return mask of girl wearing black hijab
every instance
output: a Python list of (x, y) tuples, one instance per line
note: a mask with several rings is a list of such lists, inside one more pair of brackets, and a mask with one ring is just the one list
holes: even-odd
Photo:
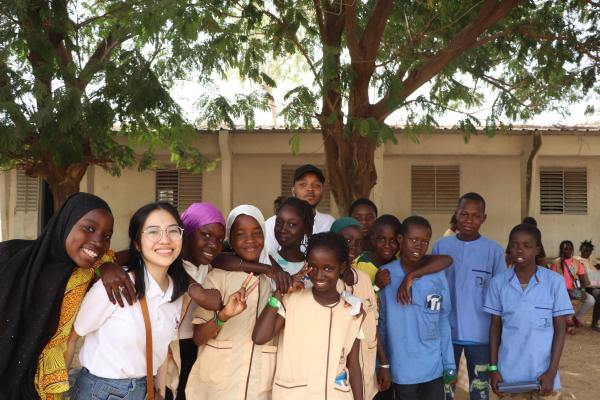
[(94, 266), (108, 250), (113, 228), (113, 216), (107, 203), (96, 196), (85, 193), (77, 193), (69, 198), (58, 212), (52, 217), (39, 237), (33, 241), (15, 240), (0, 243), (0, 400), (33, 399), (58, 399), (68, 390), (68, 379), (65, 359), (66, 341), (72, 328), (72, 323), (88, 286), (94, 275)]

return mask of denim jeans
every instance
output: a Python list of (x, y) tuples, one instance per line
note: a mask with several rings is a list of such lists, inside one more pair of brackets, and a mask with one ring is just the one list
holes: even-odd
[(99, 377), (92, 374), (85, 368), (82, 369), (74, 385), (71, 389), (70, 396), (70, 400), (144, 400), (146, 397), (146, 378), (128, 379), (111, 379)]
[(487, 370), (490, 361), (489, 350), (489, 345), (461, 345), (453, 344), (454, 355), (457, 365), (464, 349), (469, 379), (469, 384), (470, 400), (489, 400), (489, 373)]

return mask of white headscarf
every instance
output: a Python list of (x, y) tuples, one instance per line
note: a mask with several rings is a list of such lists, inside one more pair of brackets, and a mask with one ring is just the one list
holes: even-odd
[(226, 223), (226, 237), (230, 244), (231, 243), (230, 236), (231, 232), (231, 228), (234, 222), (238, 216), (242, 215), (246, 215), (251, 217), (255, 219), (259, 224), (262, 230), (265, 241), (260, 255), (259, 262), (265, 264), (271, 264), (266, 249), (266, 235), (265, 222), (264, 217), (260, 210), (256, 207), (251, 205), (239, 205), (232, 210), (229, 214)]

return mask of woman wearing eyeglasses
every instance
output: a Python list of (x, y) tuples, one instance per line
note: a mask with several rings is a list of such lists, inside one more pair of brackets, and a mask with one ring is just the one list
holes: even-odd
[[(140, 301), (122, 308), (110, 302), (101, 282), (97, 282), (86, 295), (74, 324), (74, 333), (85, 338), (79, 357), (83, 368), (71, 392), (71, 398), (76, 400), (93, 398), (99, 400), (112, 399), (143, 400), (146, 395), (146, 333)], [(153, 356), (153, 375), (157, 374), (159, 368), (166, 360), (169, 343), (176, 338), (182, 304), (182, 296), (188, 287), (188, 279), (183, 267), (181, 256), (183, 231), (182, 222), (176, 209), (167, 203), (151, 203), (139, 209), (131, 218), (129, 227), (130, 247), (130, 265), (128, 269), (139, 299), (145, 297), (148, 305), (152, 334)], [(67, 362), (72, 358), (72, 353), (67, 355)]]

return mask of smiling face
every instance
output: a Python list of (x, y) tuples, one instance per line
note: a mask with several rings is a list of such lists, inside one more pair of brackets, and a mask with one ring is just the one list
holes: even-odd
[(323, 191), (323, 183), (316, 174), (309, 172), (303, 175), (297, 180), (294, 183), (292, 189), (292, 193), (294, 197), (307, 201), (311, 206), (316, 207), (319, 203), (321, 199)]
[(391, 225), (380, 225), (373, 233), (370, 238), (372, 247), (373, 247), (375, 255), (375, 261), (380, 265), (387, 263), (393, 259), (398, 251), (399, 246), (397, 239), (397, 232)]
[(349, 259), (354, 260), (362, 253), (363, 249), (362, 250), (363, 237), (362, 232), (360, 228), (356, 226), (349, 226), (339, 231), (339, 234), (343, 236), (347, 243), (349, 248)]
[(483, 204), (479, 201), (467, 199), (462, 199), (456, 212), (457, 228), (459, 230), (461, 239), (471, 240), (478, 237), (481, 225), (485, 222), (486, 218), (485, 210)]
[(225, 236), (225, 227), (218, 223), (212, 223), (199, 228), (187, 239), (187, 256), (194, 265), (209, 265), (219, 253), (221, 253)]
[(415, 264), (423, 258), (427, 251), (432, 232), (431, 229), (425, 226), (412, 223), (405, 226), (405, 233), (399, 236), (399, 240), (401, 244), (401, 251), (402, 259), (404, 264), (408, 263)]
[(509, 255), (515, 267), (520, 268), (524, 268), (536, 265), (536, 257), (540, 251), (540, 247), (535, 238), (531, 233), (521, 231), (517, 231), (510, 237), (509, 244)]
[(239, 215), (235, 220), (231, 227), (230, 238), (230, 244), (236, 254), (246, 261), (258, 261), (264, 244), (264, 235), (261, 227), (257, 220), (250, 216), (246, 215)]
[(354, 218), (360, 222), (362, 226), (362, 232), (363, 236), (367, 237), (369, 232), (373, 225), (373, 224), (377, 217), (374, 209), (366, 204), (362, 204), (355, 207), (350, 216)]
[(274, 229), (275, 238), (282, 248), (298, 247), (303, 241), (305, 233), (305, 229), (304, 222), (294, 207), (287, 205), (282, 207), (277, 214)]
[(87, 213), (74, 224), (65, 241), (65, 248), (68, 256), (79, 268), (91, 268), (94, 264), (110, 247), (110, 242), (113, 232), (113, 216), (108, 210), (102, 209), (94, 209)]
[(339, 277), (345, 268), (343, 264), (338, 259), (334, 250), (324, 246), (320, 246), (311, 250), (308, 256), (307, 262), (309, 270), (308, 274), (310, 279), (313, 284), (313, 290), (320, 293), (337, 292), (336, 285)]
[[(149, 214), (144, 223), (136, 246), (140, 252), (145, 263), (149, 267), (168, 268), (177, 258), (181, 252), (182, 246), (182, 240), (181, 235), (175, 232), (179, 226), (175, 218), (167, 211), (163, 209), (156, 209)], [(154, 235), (158, 229), (163, 230), (162, 234)], [(160, 238), (154, 236), (160, 236)]]

